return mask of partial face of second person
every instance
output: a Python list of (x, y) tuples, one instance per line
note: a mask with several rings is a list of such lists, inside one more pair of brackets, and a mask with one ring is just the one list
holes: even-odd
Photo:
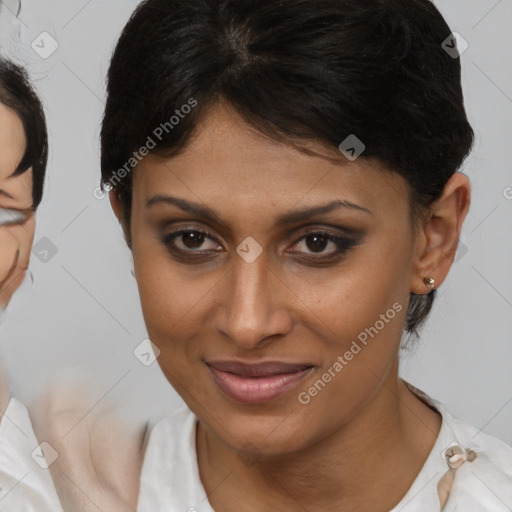
[[(397, 356), (410, 292), (427, 293), (415, 266), (417, 248), (409, 220), (409, 198), (405, 180), (400, 175), (380, 169), (361, 159), (352, 162), (313, 143), (309, 147), (324, 155), (339, 158), (336, 164), (263, 137), (225, 107), (213, 108), (182, 155), (169, 159), (150, 154), (134, 171), (131, 236), (134, 262), (145, 322), (151, 339), (161, 352), (158, 361), (165, 375), (210, 432), (236, 451), (252, 446), (265, 455), (280, 455), (306, 449), (326, 438), (369, 409), (369, 404), (392, 409), (396, 380)], [(208, 364), (221, 361), (256, 363), (274, 361), (313, 367), (293, 389), (271, 400), (251, 404), (234, 398), (219, 388)], [(321, 214), (310, 214), (279, 224), (279, 218), (293, 211), (326, 206), (341, 200), (356, 206), (340, 207)], [(350, 361), (339, 362), (361, 333), (377, 324), (380, 329)], [(176, 206), (170, 197), (205, 208), (215, 214), (215, 220)], [(317, 393), (304, 394), (327, 372), (331, 380)], [(336, 362), (343, 365), (341, 371), (332, 370)], [(328, 234), (332, 239), (318, 237), (318, 232)]]
[(35, 217), (32, 208), (33, 203), (32, 184), (32, 168), (18, 176), (12, 176), (22, 159), (25, 151), (26, 143), (25, 134), (21, 118), (11, 109), (0, 103), (0, 208), (6, 208), (24, 211), (27, 216), (26, 221), (21, 224), (0, 227), (0, 306), (5, 308), (24, 278), (29, 262), (35, 227)]

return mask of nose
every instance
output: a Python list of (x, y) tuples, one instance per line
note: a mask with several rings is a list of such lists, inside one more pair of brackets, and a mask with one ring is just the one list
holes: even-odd
[(232, 342), (240, 348), (249, 349), (256, 349), (271, 343), (276, 336), (288, 334), (293, 326), (292, 316), (287, 305), (297, 299), (276, 274), (269, 267), (266, 258), (262, 255), (255, 262), (249, 263), (240, 258), (235, 261), (232, 271), (227, 276), (221, 294), (214, 321), (214, 327)]

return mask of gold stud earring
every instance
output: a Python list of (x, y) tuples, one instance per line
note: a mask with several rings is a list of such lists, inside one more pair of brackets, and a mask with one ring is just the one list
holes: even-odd
[(434, 290), (435, 283), (435, 279), (431, 278), (432, 277), (423, 278), (425, 283), (428, 287), (430, 291)]

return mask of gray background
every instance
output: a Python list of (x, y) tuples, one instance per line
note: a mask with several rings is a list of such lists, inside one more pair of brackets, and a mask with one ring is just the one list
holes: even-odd
[[(13, 0), (6, 0), (1, 13), (0, 41), (3, 53), (27, 66), (45, 103), (51, 139), (51, 153), (44, 200), (37, 215), (36, 248), (30, 267), (35, 280), (32, 288), (27, 280), (12, 301), (0, 335), (0, 352), (15, 395), (32, 404), (51, 378), (61, 374), (76, 375), (81, 368), (93, 373), (98, 403), (107, 398), (121, 401), (141, 417), (156, 420), (182, 402), (161, 374), (156, 363), (145, 367), (132, 353), (146, 337), (130, 257), (107, 199), (97, 200), (93, 193), (99, 183), (99, 130), (104, 98), (104, 79), (113, 45), (137, 0), (25, 0), (17, 20), (13, 14), (19, 5)], [(403, 357), (401, 375), (446, 405), (455, 415), (512, 444), (512, 173), (511, 168), (512, 50), (512, 0), (440, 0), (436, 2), (452, 29), (461, 34), (470, 46), (462, 55), (464, 87), (468, 114), (477, 136), (475, 148), (462, 171), (469, 176), (473, 187), (473, 200), (455, 263), (446, 282), (441, 287), (435, 307), (414, 353)], [(50, 50), (52, 42), (43, 32), (49, 33), (59, 47), (50, 57), (43, 58), (31, 46), (34, 41), (40, 52)], [(45, 258), (41, 251), (50, 244), (53, 249)]]

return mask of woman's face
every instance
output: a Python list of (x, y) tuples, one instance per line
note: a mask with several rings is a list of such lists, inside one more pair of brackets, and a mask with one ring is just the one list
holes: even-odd
[[(397, 174), (379, 169), (360, 159), (351, 162), (342, 155), (313, 144), (308, 147), (339, 160), (338, 165), (264, 138), (223, 107), (212, 110), (188, 148), (180, 156), (168, 159), (148, 155), (135, 170), (133, 185), (132, 234), (134, 266), (145, 320), (151, 340), (161, 352), (158, 361), (166, 377), (207, 428), (233, 449), (242, 450), (252, 446), (264, 454), (279, 454), (304, 449), (340, 428), (396, 379), (396, 360), (413, 280), (415, 244), (410, 227), (406, 182)], [(244, 366), (270, 362), (283, 364), (252, 369)], [(298, 213), (317, 208), (324, 213)]]
[[(15, 112), (0, 103), (0, 208), (5, 208), (25, 211), (27, 219), (24, 223), (0, 227), (0, 306), (5, 308), (12, 296), (23, 280), (29, 262), (35, 227), (35, 218), (31, 208), (33, 203), (32, 184), (32, 169), (18, 176), (12, 177), (23, 157), (25, 151), (26, 141), (22, 122)], [(15, 265), (16, 254), (19, 249), (19, 256)]]

